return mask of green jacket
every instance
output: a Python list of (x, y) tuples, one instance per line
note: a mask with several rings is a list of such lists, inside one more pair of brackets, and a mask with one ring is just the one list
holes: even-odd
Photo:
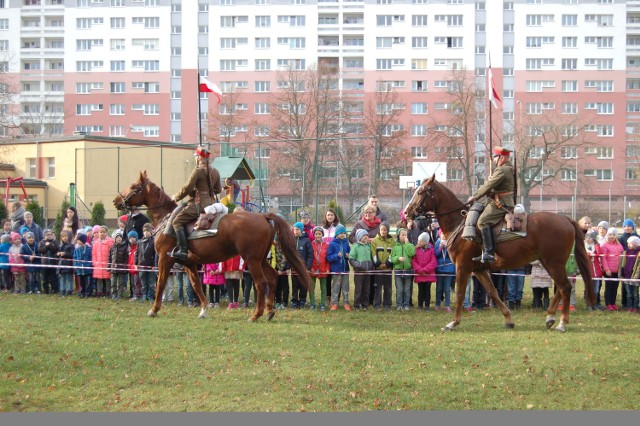
[(374, 269), (373, 265), (371, 252), (371, 248), (370, 244), (363, 244), (359, 242), (352, 245), (349, 255), (349, 263), (355, 271), (366, 271)]
[(389, 236), (383, 239), (379, 234), (370, 241), (371, 247), (374, 266), (378, 270), (393, 269), (393, 264), (390, 258), (392, 249), (395, 243), (395, 239)]
[(574, 276), (576, 276), (578, 271), (578, 267), (575, 258), (574, 252), (575, 248), (575, 243), (572, 248), (570, 256), (565, 267), (566, 272), (569, 277)]
[[(412, 270), (412, 259), (415, 255), (415, 246), (410, 243), (400, 243), (398, 240), (392, 248), (391, 257), (391, 261), (395, 270)], [(405, 258), (404, 263), (399, 260), (400, 256)]]

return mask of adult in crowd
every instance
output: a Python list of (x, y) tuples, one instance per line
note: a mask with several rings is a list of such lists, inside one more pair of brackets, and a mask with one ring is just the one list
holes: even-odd
[(74, 237), (77, 233), (78, 229), (82, 228), (84, 226), (80, 222), (78, 216), (77, 210), (74, 206), (69, 206), (66, 211), (65, 219), (63, 219), (62, 230), (71, 232)]
[[(337, 213), (334, 209), (328, 208), (325, 212), (324, 218), (324, 222), (322, 226), (324, 231), (324, 235), (323, 240), (329, 245), (335, 237), (336, 233), (336, 228), (340, 223), (340, 219)], [(333, 274), (329, 273), (326, 278), (326, 297), (329, 302), (331, 299), (332, 279), (332, 275)]]
[(381, 222), (388, 222), (388, 218), (386, 213), (382, 211), (379, 207), (379, 201), (377, 195), (370, 195), (369, 199), (368, 204), (369, 205), (373, 206), (375, 209), (375, 216), (380, 219)]
[(138, 206), (134, 206), (131, 210), (131, 214), (127, 217), (125, 229), (123, 234), (128, 235), (130, 231), (135, 231), (138, 236), (138, 238), (143, 235), (143, 226), (151, 221), (146, 214), (142, 213)]
[(300, 222), (303, 226), (303, 234), (305, 234), (306, 238), (311, 239), (309, 240), (313, 239), (313, 230), (315, 226), (311, 221), (311, 217), (309, 213), (307, 211), (303, 210), (301, 211), (300, 211), (298, 217), (299, 215)]
[(10, 211), (11, 227), (12, 231), (17, 233), (24, 224), (24, 218), (25, 210), (20, 202), (15, 202), (10, 206)]
[(28, 228), (30, 232), (33, 232), (35, 239), (37, 245), (43, 238), (43, 230), (38, 224), (34, 222), (33, 217), (33, 213), (27, 210), (24, 214), (24, 224), (23, 226)]
[(356, 222), (349, 236), (349, 243), (354, 244), (357, 242), (356, 237), (356, 232), (360, 229), (364, 229), (368, 234), (370, 239), (375, 238), (378, 234), (380, 225), (382, 221), (376, 215), (376, 208), (372, 205), (368, 204), (364, 207), (363, 212), (364, 214), (362, 219)]

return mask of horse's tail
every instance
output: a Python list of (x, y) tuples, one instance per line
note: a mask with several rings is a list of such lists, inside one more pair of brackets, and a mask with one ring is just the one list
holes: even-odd
[(583, 232), (577, 223), (572, 220), (572, 223), (575, 229), (575, 247), (574, 251), (576, 262), (578, 266), (585, 285), (587, 303), (590, 307), (595, 305), (595, 293), (592, 278), (592, 264), (584, 244)]
[(286, 259), (298, 275), (301, 282), (308, 291), (311, 279), (308, 271), (302, 259), (298, 254), (296, 248), (296, 242), (288, 224), (283, 218), (273, 213), (264, 213), (265, 218), (273, 222), (279, 245), (283, 252)]

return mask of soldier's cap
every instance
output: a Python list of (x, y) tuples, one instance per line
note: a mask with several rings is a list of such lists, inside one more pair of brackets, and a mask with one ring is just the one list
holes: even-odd
[(194, 156), (198, 156), (204, 158), (209, 158), (211, 154), (209, 151), (204, 148), (200, 146), (195, 150), (194, 155)]
[(495, 156), (508, 156), (510, 155), (512, 151), (503, 147), (497, 146), (498, 147), (494, 147), (493, 152), (492, 154)]

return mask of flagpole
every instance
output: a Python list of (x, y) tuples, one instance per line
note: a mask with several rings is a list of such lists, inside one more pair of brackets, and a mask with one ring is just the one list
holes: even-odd
[(199, 141), (199, 146), (203, 147), (202, 136), (202, 125), (201, 121), (202, 121), (201, 107), (200, 84), (200, 73), (199, 62), (199, 58), (198, 56), (197, 65), (198, 69), (197, 70), (197, 85), (198, 111), (198, 119)]

